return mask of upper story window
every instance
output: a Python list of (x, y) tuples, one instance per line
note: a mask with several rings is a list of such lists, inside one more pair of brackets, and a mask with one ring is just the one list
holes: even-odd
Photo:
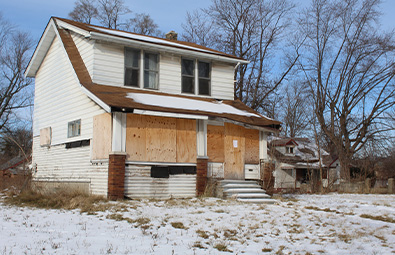
[(202, 95), (210, 95), (210, 88), (211, 80), (210, 75), (211, 71), (211, 67), (210, 63), (196, 60), (186, 59), (182, 59), (181, 63), (182, 85), (181, 89), (182, 93), (188, 93)]
[(293, 154), (294, 152), (294, 148), (292, 147), (286, 147), (286, 153), (289, 154)]
[(74, 121), (68, 122), (68, 138), (79, 136), (81, 135), (81, 119), (79, 119)]
[(159, 79), (159, 54), (146, 52), (145, 51), (127, 48), (125, 48), (125, 86), (142, 87), (152, 89), (158, 89)]

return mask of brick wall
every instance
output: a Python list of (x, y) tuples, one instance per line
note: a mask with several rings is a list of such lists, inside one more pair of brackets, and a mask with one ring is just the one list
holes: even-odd
[(207, 183), (207, 174), (208, 158), (197, 158), (197, 167), (196, 192), (197, 196), (198, 196), (202, 195), (205, 191)]
[(109, 155), (108, 178), (108, 198), (112, 200), (123, 199), (124, 197), (124, 190), (125, 170), (125, 166), (126, 154), (116, 154), (114, 153)]

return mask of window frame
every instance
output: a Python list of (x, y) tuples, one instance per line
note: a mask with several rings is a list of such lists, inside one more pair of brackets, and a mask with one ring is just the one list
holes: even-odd
[[(81, 119), (76, 119), (78, 120), (75, 120), (68, 122), (67, 129), (67, 138), (72, 138), (76, 137), (81, 136)], [(77, 124), (79, 125), (75, 126), (79, 128), (75, 129), (72, 127), (75, 125)], [(71, 127), (71, 132), (70, 130)]]
[[(212, 86), (211, 87), (211, 82), (212, 76), (211, 78), (212, 70), (212, 65), (211, 61), (198, 59), (196, 58), (186, 58), (182, 57), (181, 60), (181, 93), (186, 94), (191, 94), (199, 96), (211, 96)], [(183, 74), (182, 70), (183, 66), (182, 61), (185, 60), (193, 61), (194, 67), (194, 69), (193, 67), (194, 72), (193, 76)], [(187, 92), (183, 91), (183, 77), (186, 77), (193, 78), (193, 92)], [(201, 77), (199, 74), (199, 65), (200, 61), (202, 63), (208, 64), (208, 77)], [(200, 91), (200, 79), (208, 81), (208, 86), (209, 86), (208, 90), (208, 94), (201, 94)]]
[[(160, 62), (161, 56), (159, 52), (149, 51), (143, 50), (145, 49), (141, 49), (130, 47), (124, 47), (124, 86), (127, 87), (144, 89), (155, 90), (159, 90), (160, 84)], [(126, 52), (129, 50), (134, 51), (138, 51), (140, 55), (139, 56), (138, 62), (139, 64), (138, 68), (131, 67), (127, 67), (126, 64)], [(128, 68), (131, 69), (138, 70), (138, 86), (128, 85), (126, 83), (126, 71)], [(157, 57), (156, 70), (146, 69), (145, 66), (145, 54), (149, 54), (156, 55)], [(156, 77), (155, 86), (154, 88), (146, 87), (145, 86), (145, 71), (152, 72), (156, 72)]]

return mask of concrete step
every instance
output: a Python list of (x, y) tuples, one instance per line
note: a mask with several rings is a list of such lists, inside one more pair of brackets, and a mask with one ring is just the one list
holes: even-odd
[(256, 184), (252, 183), (243, 183), (245, 184), (237, 183), (229, 183), (224, 185), (221, 187), (226, 188), (259, 188), (260, 190), (261, 186), (255, 183)]
[(234, 195), (236, 196), (234, 197), (239, 198), (271, 198), (270, 196), (264, 193), (239, 193)]
[(221, 187), (222, 186), (229, 184), (255, 184), (259, 185), (258, 184), (256, 181), (252, 181), (248, 180), (250, 181), (240, 180), (221, 180), (220, 183)]
[(265, 190), (256, 188), (239, 188), (233, 189), (235, 188), (231, 188), (229, 189), (225, 189), (224, 188), (223, 193), (265, 193)]
[(243, 202), (254, 203), (258, 203), (273, 204), (277, 202), (277, 200), (268, 198), (262, 199), (264, 198), (256, 198), (258, 199), (250, 198), (237, 198), (238, 201)]

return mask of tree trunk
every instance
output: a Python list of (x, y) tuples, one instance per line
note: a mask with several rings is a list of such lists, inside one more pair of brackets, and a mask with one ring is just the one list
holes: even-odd
[(345, 156), (339, 156), (340, 166), (341, 170), (340, 171), (340, 177), (342, 181), (350, 182), (350, 163), (351, 159)]

